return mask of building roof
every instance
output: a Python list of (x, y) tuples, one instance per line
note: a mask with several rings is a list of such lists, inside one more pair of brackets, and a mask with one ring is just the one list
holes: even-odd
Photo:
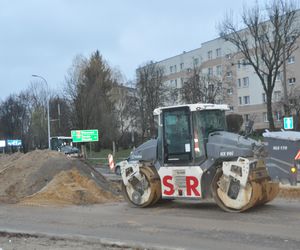
[(220, 104), (202, 103), (197, 103), (195, 104), (187, 104), (171, 106), (163, 107), (156, 108), (153, 113), (155, 114), (153, 115), (158, 115), (165, 109), (169, 109), (183, 107), (189, 107), (190, 111), (194, 111), (207, 110), (225, 110), (223, 111), (229, 110), (229, 108), (227, 104)]

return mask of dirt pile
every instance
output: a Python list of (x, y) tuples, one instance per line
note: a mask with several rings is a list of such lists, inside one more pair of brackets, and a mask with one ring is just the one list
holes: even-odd
[(118, 199), (119, 191), (115, 185), (110, 182), (103, 176), (88, 165), (79, 159), (70, 158), (59, 152), (47, 150), (37, 150), (26, 154), (17, 153), (9, 156), (4, 156), (0, 158), (0, 202), (16, 203), (22, 200), (22, 202), (41, 203), (78, 204), (86, 204), (112, 201)]
[(79, 171), (75, 169), (71, 169), (73, 170), (63, 171), (58, 174), (43, 188), (38, 192), (30, 196), (25, 197), (21, 202), (24, 204), (75, 204), (80, 205), (85, 204), (102, 203), (110, 201), (117, 200), (117, 197), (110, 192), (104, 190), (100, 188), (93, 180), (81, 175)]
[(284, 185), (280, 185), (280, 190), (278, 196), (278, 197), (288, 199), (300, 199), (300, 187), (298, 186), (292, 186)]

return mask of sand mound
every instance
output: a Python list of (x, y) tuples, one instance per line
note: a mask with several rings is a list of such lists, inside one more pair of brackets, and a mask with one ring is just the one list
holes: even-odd
[[(87, 203), (104, 202), (105, 198), (114, 200), (113, 196), (118, 195), (119, 190), (103, 176), (84, 162), (78, 159), (70, 158), (59, 152), (47, 150), (38, 150), (25, 154), (18, 153), (8, 156), (0, 157), (0, 202), (16, 203), (28, 196), (35, 194), (44, 188), (53, 193), (49, 198), (54, 197), (54, 193), (60, 193), (57, 201), (63, 204), (63, 197), (65, 193), (66, 203), (79, 204)], [(83, 197), (81, 200), (75, 195), (81, 194)], [(110, 192), (112, 197), (106, 196), (106, 192)], [(98, 198), (103, 194), (103, 201)], [(70, 183), (69, 187), (63, 183)], [(95, 192), (94, 197), (90, 194)], [(74, 198), (74, 202), (69, 200)], [(69, 188), (73, 186), (73, 190)], [(44, 196), (44, 201), (47, 196)], [(53, 202), (55, 198), (50, 201)]]
[(38, 192), (30, 196), (25, 197), (21, 202), (25, 204), (75, 204), (80, 205), (85, 204), (102, 203), (115, 200), (118, 200), (116, 196), (111, 193), (100, 188), (93, 180), (81, 175), (79, 171), (74, 169), (67, 171), (63, 171), (56, 175), (48, 185)]
[(298, 186), (290, 186), (280, 185), (280, 190), (278, 196), (278, 197), (288, 199), (300, 199), (300, 187)]
[(10, 163), (15, 160), (23, 156), (25, 154), (18, 152), (10, 155), (4, 154), (0, 154), (0, 172), (7, 167), (10, 166)]

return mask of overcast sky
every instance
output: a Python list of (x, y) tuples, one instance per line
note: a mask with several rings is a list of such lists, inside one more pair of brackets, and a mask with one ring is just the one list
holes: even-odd
[[(31, 81), (36, 81), (32, 74), (42, 75), (47, 81), (50, 87), (58, 90), (62, 89), (66, 73), (76, 55), (90, 56), (97, 48), (111, 66), (117, 68), (123, 73), (127, 80), (133, 80), (135, 76), (135, 69), (140, 65), (150, 60), (157, 61), (200, 47), (203, 42), (211, 40), (218, 36), (216, 26), (224, 17), (225, 13), (231, 10), (237, 15), (241, 12), (245, 1), (237, 0), (188, 0), (182, 1), (174, 0), (25, 0), (0, 0), (0, 100), (4, 100), (9, 94), (18, 93), (28, 87)], [(251, 6), (256, 0), (247, 0), (247, 6)]]

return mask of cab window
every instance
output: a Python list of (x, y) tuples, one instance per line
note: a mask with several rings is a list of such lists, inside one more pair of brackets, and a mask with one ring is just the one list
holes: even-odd
[(190, 113), (188, 109), (174, 109), (164, 112), (164, 116), (163, 120), (164, 124), (164, 148), (165, 162), (180, 163), (187, 162), (191, 161), (191, 140), (190, 117)]

